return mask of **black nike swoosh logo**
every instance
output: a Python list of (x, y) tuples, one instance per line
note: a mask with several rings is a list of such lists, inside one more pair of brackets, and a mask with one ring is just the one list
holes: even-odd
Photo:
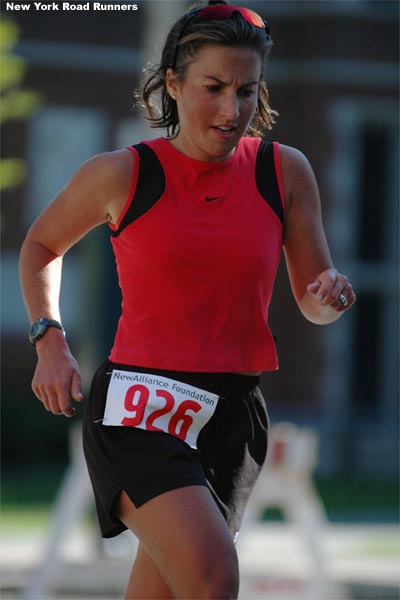
[(205, 199), (205, 201), (209, 202), (212, 201), (220, 199), (220, 197), (212, 197), (206, 196)]

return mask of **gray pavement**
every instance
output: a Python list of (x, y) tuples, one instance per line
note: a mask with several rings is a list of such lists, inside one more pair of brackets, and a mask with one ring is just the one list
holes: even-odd
[[(324, 553), (323, 572), (305, 543), (298, 528), (293, 523), (250, 523), (242, 529), (237, 546), (241, 568), (241, 600), (400, 600), (399, 529), (394, 525), (327, 525), (321, 534), (321, 547)], [(131, 534), (125, 534), (103, 546), (94, 530), (80, 525), (72, 528), (59, 551), (59, 559), (55, 564), (50, 582), (35, 595), (34, 586), (46, 542), (46, 534), (41, 531), (3, 528), (0, 544), (1, 580), (1, 600), (20, 598), (34, 600), (54, 599), (61, 600), (116, 600), (123, 597), (124, 588), (136, 547), (136, 541)]]

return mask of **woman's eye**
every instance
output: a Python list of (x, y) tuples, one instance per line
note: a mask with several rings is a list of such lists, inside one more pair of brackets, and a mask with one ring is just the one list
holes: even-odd
[(209, 85), (211, 86), (207, 86), (208, 91), (212, 93), (216, 93), (221, 90), (221, 86), (217, 85)]
[(240, 95), (242, 95), (244, 97), (248, 97), (252, 96), (255, 92), (253, 89), (244, 89), (240, 91)]

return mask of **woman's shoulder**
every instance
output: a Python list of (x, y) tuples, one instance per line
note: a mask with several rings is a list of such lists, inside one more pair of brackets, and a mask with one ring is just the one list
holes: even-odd
[(279, 144), (279, 151), (283, 181), (285, 186), (289, 191), (305, 182), (315, 179), (312, 167), (308, 159), (303, 152), (296, 148), (282, 144)]
[(109, 215), (108, 219), (113, 221), (118, 215), (129, 192), (134, 171), (135, 158), (134, 153), (125, 148), (95, 155), (82, 164), (71, 179), (64, 192), (69, 196), (84, 197), (86, 203), (91, 202)]
[(294, 147), (279, 143), (279, 148), (280, 166), (285, 198), (286, 209), (287, 215), (292, 205), (298, 200), (303, 204), (309, 202), (309, 198), (314, 197), (318, 194), (317, 184), (313, 170), (309, 161), (303, 152)]
[(113, 181), (114, 183), (120, 179), (130, 178), (132, 173), (132, 164), (135, 159), (134, 153), (127, 148), (123, 148), (117, 150), (98, 154), (92, 157), (84, 163), (82, 165), (80, 170), (83, 175), (93, 175), (97, 177), (104, 183), (108, 180)]
[(114, 197), (119, 195), (119, 191), (125, 191), (130, 185), (135, 159), (134, 153), (125, 148), (107, 152), (96, 155), (91, 158), (82, 165), (79, 170), (79, 175), (89, 181), (93, 180), (94, 185), (101, 190), (106, 193), (108, 197)]
[(279, 152), (283, 169), (290, 170), (300, 170), (310, 168), (310, 164), (307, 158), (303, 152), (298, 149), (294, 147), (279, 143)]

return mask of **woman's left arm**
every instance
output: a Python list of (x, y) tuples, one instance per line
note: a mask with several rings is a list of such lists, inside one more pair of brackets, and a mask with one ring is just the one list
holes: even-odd
[(284, 233), (284, 251), (290, 282), (295, 299), (303, 315), (310, 321), (316, 324), (327, 324), (333, 322), (354, 304), (356, 297), (348, 278), (334, 268), (331, 258), (322, 223), (319, 193), (314, 174), (308, 161), (302, 153), (291, 147), (280, 145), (281, 163), (286, 205), (286, 213)]

